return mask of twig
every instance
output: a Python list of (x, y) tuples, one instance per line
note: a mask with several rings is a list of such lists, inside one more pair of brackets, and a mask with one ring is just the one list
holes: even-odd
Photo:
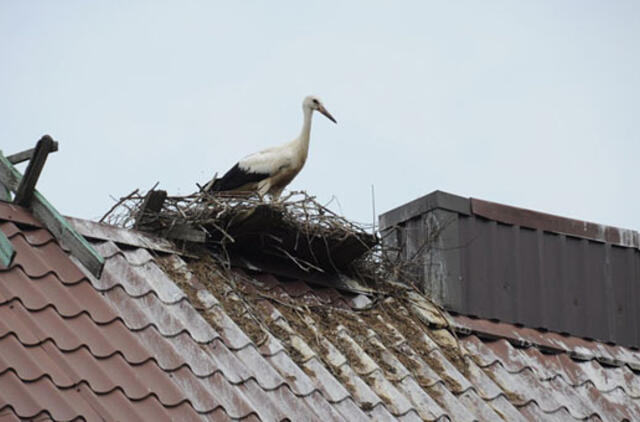
[(128, 200), (130, 200), (133, 196), (139, 192), (139, 189), (136, 189), (133, 191), (128, 195), (124, 197), (120, 198), (120, 200), (115, 204), (102, 216), (98, 222), (102, 223), (113, 211), (121, 205)]
[[(325, 271), (321, 268), (310, 263), (309, 262), (299, 258), (294, 257), (294, 256), (289, 253), (284, 249), (280, 247), (276, 247), (279, 251), (283, 253), (293, 262), (301, 269), (306, 272), (309, 272), (310, 268), (320, 272), (324, 272)], [(307, 265), (309, 267), (304, 267), (303, 263)]]

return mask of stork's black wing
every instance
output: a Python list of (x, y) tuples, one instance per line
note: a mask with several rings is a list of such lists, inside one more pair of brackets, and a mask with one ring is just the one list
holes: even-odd
[(209, 182), (206, 188), (207, 192), (230, 191), (237, 189), (249, 183), (256, 183), (270, 176), (270, 173), (261, 173), (249, 172), (239, 167), (239, 164), (236, 164), (221, 178), (213, 180), (213, 183)]

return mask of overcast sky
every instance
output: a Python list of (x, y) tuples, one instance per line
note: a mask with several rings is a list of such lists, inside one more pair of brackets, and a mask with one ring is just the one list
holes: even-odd
[(375, 186), (376, 212), (381, 213), (437, 189), (454, 193), (622, 227), (640, 229), (639, 157), (640, 153), (640, 1), (424, 1), (408, 2), (260, 1), (0, 1), (0, 147), (6, 155), (31, 147), (46, 132), (60, 142), (60, 151), (50, 157), (37, 188), (64, 214), (97, 219), (114, 203), (109, 196), (123, 196), (137, 187), (147, 189), (157, 181), (171, 194), (188, 194), (215, 172), (223, 173), (242, 156), (295, 138), (302, 123), (301, 101), (306, 94), (316, 93), (339, 122), (337, 126), (318, 114), (314, 118), (308, 163), (289, 188), (306, 190), (324, 203), (335, 196), (332, 208), (364, 224), (372, 221), (371, 185)]

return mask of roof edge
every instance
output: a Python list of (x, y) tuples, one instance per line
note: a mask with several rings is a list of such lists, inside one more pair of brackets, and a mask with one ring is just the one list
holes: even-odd
[(569, 235), (613, 244), (621, 246), (640, 248), (640, 236), (637, 231), (580, 220), (555, 215), (478, 199), (470, 198), (472, 214), (503, 223)]
[(419, 216), (429, 211), (436, 209), (442, 209), (456, 212), (460, 214), (467, 215), (471, 215), (471, 206), (470, 199), (442, 191), (436, 190), (424, 196), (402, 205), (380, 215), (379, 220), (380, 230), (384, 230)]
[(140, 247), (150, 249), (158, 252), (173, 253), (183, 256), (195, 256), (185, 250), (181, 250), (173, 243), (167, 239), (134, 229), (130, 229), (84, 219), (66, 216), (67, 221), (77, 232), (88, 238), (99, 240), (112, 241), (116, 243), (134, 247)]
[(497, 222), (571, 236), (613, 244), (618, 246), (640, 248), (640, 233), (635, 230), (616, 227), (546, 213), (474, 198), (467, 198), (437, 190), (434, 192), (395, 208), (379, 216), (379, 226), (382, 231), (405, 222), (435, 209), (451, 211), (464, 215), (473, 215)]

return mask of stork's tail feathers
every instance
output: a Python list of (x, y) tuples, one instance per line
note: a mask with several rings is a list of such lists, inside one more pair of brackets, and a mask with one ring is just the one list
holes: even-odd
[(231, 191), (240, 190), (252, 190), (249, 185), (257, 183), (269, 177), (270, 173), (259, 173), (246, 170), (240, 167), (237, 163), (219, 179), (214, 177), (210, 183), (209, 189), (206, 191), (211, 192)]

